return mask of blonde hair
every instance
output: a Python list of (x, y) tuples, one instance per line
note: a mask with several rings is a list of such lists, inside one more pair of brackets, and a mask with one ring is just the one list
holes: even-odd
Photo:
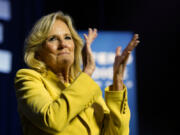
[(75, 45), (74, 56), (74, 62), (70, 69), (70, 73), (69, 76), (74, 79), (81, 71), (81, 50), (83, 45), (83, 41), (82, 40), (78, 34), (73, 26), (71, 17), (69, 15), (65, 15), (63, 12), (59, 11), (59, 12), (52, 13), (42, 17), (34, 26), (29, 35), (26, 39), (25, 42), (25, 49), (24, 60), (28, 67), (32, 68), (40, 72), (46, 72), (47, 70), (47, 68), (44, 62), (41, 61), (36, 58), (36, 53), (45, 41), (50, 30), (52, 26), (56, 19), (59, 19), (65, 22), (67, 25), (70, 31)]

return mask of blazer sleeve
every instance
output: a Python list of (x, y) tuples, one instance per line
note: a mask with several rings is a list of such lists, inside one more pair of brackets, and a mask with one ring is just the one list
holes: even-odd
[(109, 91), (109, 87), (108, 86), (105, 90), (105, 100), (107, 105), (110, 110), (110, 115), (105, 115), (104, 124), (104, 135), (129, 135), (129, 128), (130, 114), (130, 110), (128, 105), (127, 94), (127, 89), (125, 85), (124, 84), (124, 89), (121, 91)]
[(41, 129), (45, 131), (50, 133), (54, 133), (61, 132), (72, 119), (76, 117), (79, 113), (90, 105), (95, 98), (101, 95), (101, 90), (99, 86), (85, 73), (82, 72), (71, 85), (64, 90), (58, 99), (54, 100), (52, 98), (44, 86), (41, 78), (41, 74), (33, 70), (27, 69), (22, 69), (17, 72), (15, 79), (16, 97), (17, 97), (18, 107), (21, 112), (28, 119), (36, 126)]

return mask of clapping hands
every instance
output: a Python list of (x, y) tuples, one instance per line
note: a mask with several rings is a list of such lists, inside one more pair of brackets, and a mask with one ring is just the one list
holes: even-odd
[[(132, 39), (127, 46), (123, 51), (121, 54), (121, 46), (118, 46), (116, 49), (116, 53), (113, 68), (113, 86), (111, 90), (123, 90), (123, 78), (124, 74), (128, 59), (130, 55), (130, 54), (133, 50), (139, 43), (141, 41), (137, 40), (139, 39), (139, 35), (135, 33)], [(96, 65), (95, 66), (95, 61), (93, 57), (93, 54), (91, 49), (91, 45), (93, 41), (94, 41), (97, 36), (97, 29), (93, 29), (89, 28), (88, 32), (88, 36), (87, 34), (84, 34), (85, 44), (83, 50), (82, 48), (83, 64), (83, 72), (87, 73), (91, 77), (95, 69)]]

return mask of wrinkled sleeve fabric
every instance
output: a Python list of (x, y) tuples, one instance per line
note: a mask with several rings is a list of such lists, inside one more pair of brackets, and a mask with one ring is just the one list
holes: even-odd
[(43, 130), (49, 133), (53, 133), (61, 132), (68, 124), (71, 120), (77, 116), (80, 112), (86, 108), (89, 103), (90, 102), (102, 94), (100, 89), (98, 85), (86, 74), (82, 72), (74, 81), (71, 85), (64, 90), (58, 98), (54, 100), (50, 95), (46, 89), (43, 83), (41, 78), (41, 74), (33, 70), (29, 69), (22, 69), (17, 72), (15, 79), (15, 84), (17, 100), (19, 109), (27, 119), (29, 119), (34, 125)]
[(127, 99), (127, 89), (125, 85), (124, 84), (124, 89), (120, 91), (110, 91), (109, 88), (111, 87), (107, 87), (105, 90), (105, 100), (108, 107), (110, 111), (110, 115), (105, 115), (104, 124), (104, 135), (129, 135), (129, 126), (130, 116), (130, 112)]

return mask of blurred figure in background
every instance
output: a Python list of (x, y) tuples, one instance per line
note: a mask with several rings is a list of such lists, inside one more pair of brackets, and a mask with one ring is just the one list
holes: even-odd
[[(130, 42), (121, 54), (121, 46), (117, 47), (113, 71), (113, 84), (105, 89), (105, 100), (103, 99), (101, 90), (98, 85), (91, 77), (95, 69), (95, 63), (91, 48), (91, 44), (97, 36), (97, 29), (93, 29), (89, 28), (88, 33), (83, 35), (85, 40), (84, 47), (82, 40), (74, 28), (70, 17), (61, 12), (55, 12), (43, 17), (36, 23), (25, 42), (26, 48), (24, 58), (25, 62), (29, 68), (27, 69), (21, 69), (17, 72), (15, 80), (15, 86), (19, 112), (24, 135), (94, 135), (129, 135), (129, 129), (130, 111), (128, 106), (127, 93), (127, 89), (123, 82), (123, 76), (128, 58), (131, 52), (139, 43), (138, 34), (135, 34)], [(81, 56), (83, 63), (83, 68), (81, 71)]]

